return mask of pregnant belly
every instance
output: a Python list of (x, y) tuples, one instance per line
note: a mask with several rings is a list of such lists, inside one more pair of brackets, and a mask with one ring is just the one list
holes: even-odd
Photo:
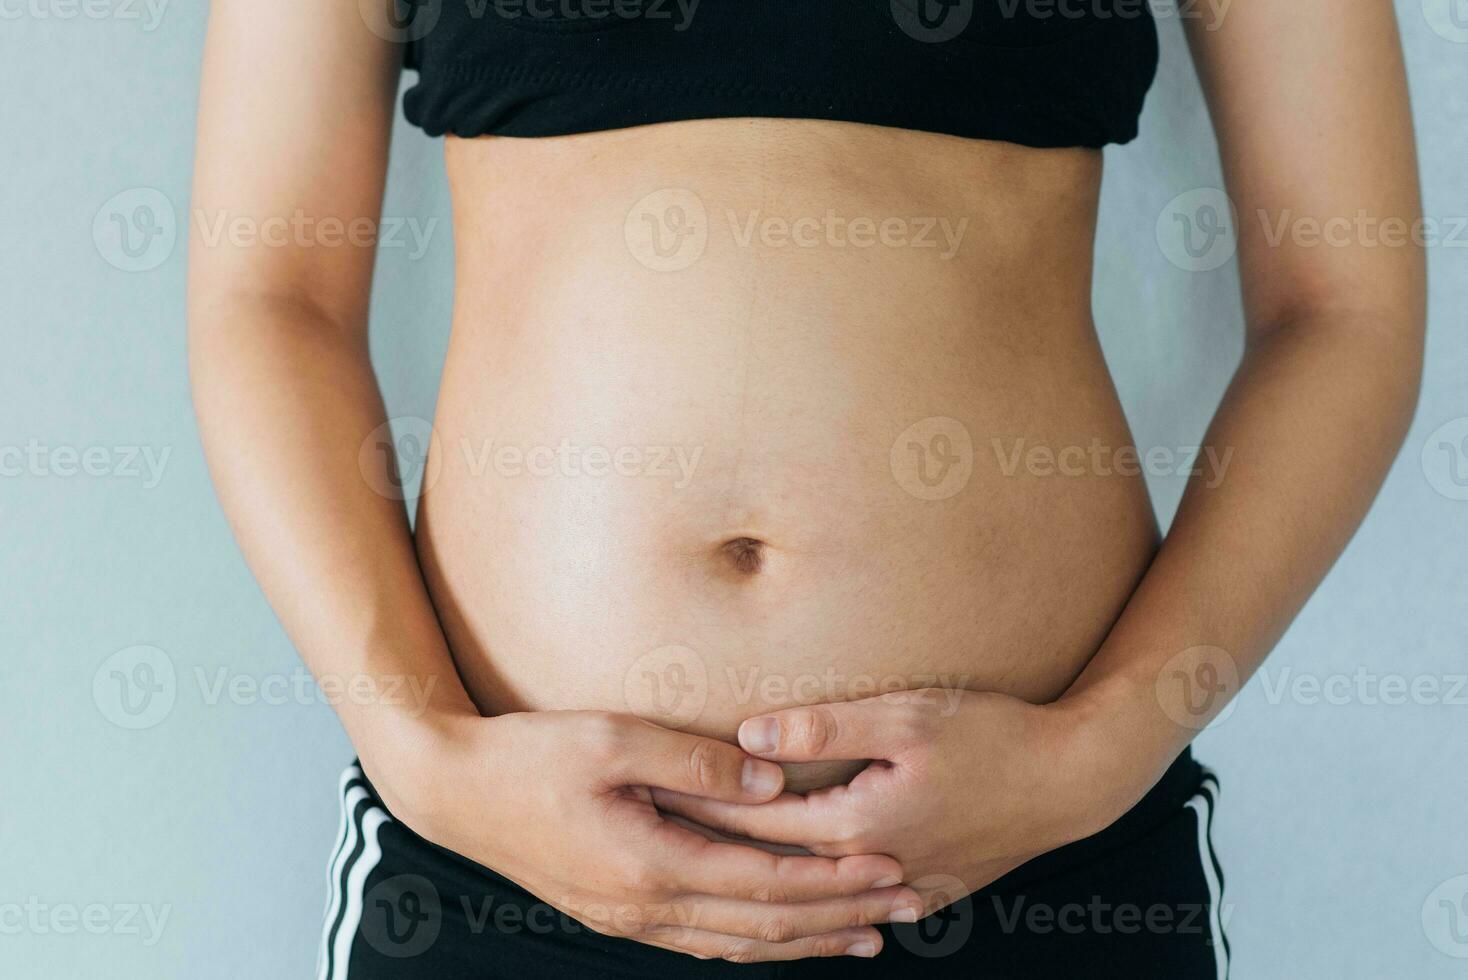
[[(633, 712), (661, 724), (731, 740), (742, 719), (787, 705), (861, 698), (892, 690), (999, 690), (1038, 702), (1057, 697), (1094, 651), (1147, 563), (1156, 536), (1143, 485), (1110, 469), (1044, 465), (1051, 455), (1130, 442), (1097, 346), (1073, 263), (1064, 289), (1035, 282), (1037, 268), (1067, 262), (1068, 237), (1036, 250), (1033, 232), (974, 228), (953, 257), (894, 247), (866, 251), (830, 245), (791, 250), (772, 240), (740, 240), (741, 220), (721, 222), (720, 211), (932, 216), (932, 191), (810, 188), (776, 202), (757, 178), (760, 165), (798, 173), (765, 146), (761, 164), (721, 174), (730, 146), (689, 173), (690, 140), (681, 141), (681, 180), (703, 209), (702, 253), (692, 266), (670, 270), (637, 256), (627, 218), (648, 189), (675, 183), (647, 172), (657, 158), (635, 143), (602, 149), (594, 194), (567, 176), (558, 202), (530, 216), (459, 204), (492, 169), (486, 161), (451, 161), (460, 261), (455, 326), (440, 396), (431, 484), (420, 505), (417, 536), (426, 576), (465, 683), (483, 712), (575, 708)], [(791, 786), (806, 789), (848, 777), (852, 766), (790, 767)], [(991, 214), (982, 192), (954, 190), (945, 215)], [(544, 177), (545, 161), (525, 163), (524, 183)], [(517, 167), (514, 149), (492, 172)]]

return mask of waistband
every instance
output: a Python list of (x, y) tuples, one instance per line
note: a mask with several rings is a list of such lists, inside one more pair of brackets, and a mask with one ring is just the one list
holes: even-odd
[[(1195, 760), (1189, 746), (1177, 757), (1154, 786), (1124, 815), (1098, 833), (1041, 855), (1015, 869), (984, 888), (981, 893), (1005, 893), (1038, 880), (1083, 866), (1114, 850), (1119, 849), (1148, 835), (1181, 810), (1199, 790), (1208, 771)], [(478, 871), (500, 878), (498, 873), (464, 856), (424, 841), (431, 847)], [(387, 809), (364, 774), (359, 780), (376, 805)]]

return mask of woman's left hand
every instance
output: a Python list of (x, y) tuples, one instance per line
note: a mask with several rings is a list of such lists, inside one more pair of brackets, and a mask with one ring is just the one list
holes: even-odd
[(824, 857), (877, 852), (898, 858), (929, 914), (982, 887), (1035, 856), (1103, 829), (1129, 807), (1128, 792), (1097, 771), (1095, 738), (1083, 736), (1077, 721), (1058, 704), (1039, 706), (1001, 694), (930, 688), (894, 693), (866, 700), (791, 708), (745, 720), (738, 733), (745, 751), (773, 761), (872, 760), (851, 782), (802, 795), (787, 793), (760, 805), (733, 804), (658, 790), (653, 799), (663, 809), (714, 829), (760, 841), (799, 846)]

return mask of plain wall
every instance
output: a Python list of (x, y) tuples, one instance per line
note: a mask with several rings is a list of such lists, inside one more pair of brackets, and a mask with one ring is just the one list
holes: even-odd
[[(302, 977), (314, 964), (328, 850), (336, 827), (335, 779), (352, 752), (328, 707), (309, 698), (216, 693), (217, 683), (294, 682), (303, 670), (232, 542), (206, 473), (190, 408), (184, 349), (185, 236), (204, 4), (102, 3), (103, 17), (66, 17), (68, 0), (2, 2), (0, 240), (0, 446), (64, 451), (45, 466), (0, 477), (0, 975), (14, 978)], [(1443, 933), (1438, 898), (1462, 899), (1468, 882), (1468, 784), (1462, 763), (1468, 690), (1447, 697), (1468, 653), (1468, 431), (1468, 229), (1432, 248), (1429, 362), (1418, 420), (1367, 523), (1227, 720), (1199, 736), (1198, 753), (1223, 777), (1215, 840), (1227, 873), (1226, 899), (1236, 978), (1447, 978), (1468, 976), (1468, 946)], [(1160, 22), (1165, 57), (1136, 143), (1108, 150), (1095, 305), (1102, 338), (1139, 446), (1184, 447), (1196, 443), (1242, 350), (1236, 263), (1200, 273), (1180, 268), (1157, 226), (1178, 194), (1220, 185), (1215, 147), (1176, 16)], [(430, 417), (447, 337), (453, 249), (440, 146), (399, 121), (385, 215), (438, 222), (425, 254), (383, 249), (373, 306), (373, 350), (392, 414)], [(1468, 216), (1468, 35), (1448, 19), (1452, 0), (1398, 0), (1417, 113), (1427, 214), (1450, 222)], [(104, 692), (121, 652), (141, 644), (162, 649), (175, 671), (174, 696), (159, 717), (121, 717)], [(134, 258), (109, 245), (107, 226), (151, 203), (155, 226), (178, 236)], [(40, 928), (15, 917), (37, 902), (48, 910), (106, 906), (103, 934)], [(1374, 702), (1374, 677), (1441, 680), (1443, 696), (1397, 705)], [(1341, 703), (1314, 703), (1291, 686), (1301, 676), (1347, 684)], [(1174, 509), (1183, 481), (1162, 476), (1151, 483), (1164, 522)], [(65, 448), (93, 451), (92, 475), (66, 475)], [(168, 917), (155, 937), (143, 915), (123, 922), (128, 906)]]

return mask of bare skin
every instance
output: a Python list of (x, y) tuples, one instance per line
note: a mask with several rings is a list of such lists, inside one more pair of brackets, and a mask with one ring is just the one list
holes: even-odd
[[(910, 880), (941, 873), (945, 886), (923, 890), (930, 909), (987, 883), (1044, 847), (1099, 831), (1137, 801), (1184, 746), (1226, 707), (1265, 657), (1344, 547), (1368, 508), (1406, 433), (1416, 404), (1423, 347), (1425, 289), (1423, 251), (1405, 234), (1392, 246), (1371, 235), (1328, 247), (1290, 236), (1271, 242), (1281, 216), (1394, 221), (1407, 230), (1421, 217), (1413, 133), (1393, 7), (1377, 0), (1344, 8), (1321, 0), (1272, 0), (1236, 7), (1217, 31), (1190, 22), (1191, 40), (1219, 135), (1228, 187), (1237, 211), (1247, 333), (1244, 359), (1203, 443), (1219, 455), (1233, 451), (1226, 479), (1215, 483), (1205, 472), (1194, 478), (1163, 545), (1095, 655), (1061, 698), (1040, 710), (996, 694), (966, 695), (961, 708), (941, 716), (928, 698), (799, 708), (746, 722), (740, 744), (775, 760), (880, 759), (847, 786), (754, 807), (662, 795), (663, 806), (726, 831), (801, 844), (829, 856), (875, 847), (902, 859)], [(917, 824), (929, 829), (919, 840), (906, 830)]]
[[(1157, 679), (1183, 650), (1222, 649), (1236, 673), (1216, 712), (1262, 659), (1359, 523), (1410, 420), (1422, 352), (1422, 261), (1418, 249), (1271, 247), (1257, 220), (1239, 224), (1250, 347), (1207, 442), (1234, 455), (1223, 482), (1196, 481), (1161, 551), (1141, 480), (1111, 472), (1057, 478), (1003, 465), (1013, 445), (1125, 447), (1130, 440), (1090, 325), (1088, 274), (1100, 156), (1081, 150), (1044, 151), (817, 121), (715, 120), (544, 141), (449, 141), (458, 263), (454, 333), (436, 420), (438, 476), (422, 504), (417, 555), (401, 506), (364, 478), (359, 452), (385, 416), (365, 345), (372, 248), (191, 246), (190, 351), (200, 425), (221, 497), (251, 566), (303, 656), (316, 673), (432, 682), (428, 708), (344, 702), (340, 718), (390, 809), (422, 834), (496, 868), (571, 915), (610, 905), (633, 913), (592, 926), (688, 953), (747, 961), (877, 952), (875, 924), (959, 897), (919, 882), (941, 872), (974, 889), (1029, 857), (1099, 829), (1137, 800), (1195, 731), (1159, 694)], [(1269, 0), (1194, 38), (1236, 205), (1245, 212), (1414, 218), (1419, 210), (1409, 119), (1390, 4)], [(364, 28), (354, 6), (215, 0), (207, 54), (194, 207), (246, 216), (378, 217), (398, 54)], [(951, 257), (909, 246), (788, 245), (759, 231), (761, 217), (820, 218), (970, 219)], [(682, 447), (702, 454), (688, 479), (473, 467), (484, 449), (555, 447)], [(649, 270), (627, 221), (648, 193), (691, 189), (709, 214), (709, 244), (696, 262), (675, 271)], [(956, 420), (972, 439), (971, 474), (953, 495), (927, 500), (900, 453), (907, 427), (932, 418)], [(703, 668), (697, 708), (653, 696), (671, 664)], [(796, 848), (795, 857), (713, 839), (718, 829)]]
[[(451, 140), (447, 147), (458, 260), (455, 324), (438, 403), (433, 485), (420, 504), (417, 544), (431, 592), (470, 695), (486, 715), (565, 708), (632, 711), (657, 723), (732, 741), (743, 719), (771, 709), (917, 687), (997, 691), (1040, 704), (1062, 694), (1100, 643), (1150, 559), (1157, 535), (1141, 477), (1088, 472), (1062, 477), (1013, 460), (1016, 452), (1132, 444), (1090, 322), (1088, 277), (1101, 158), (1090, 150), (1049, 151), (813, 120), (710, 120), (546, 140)], [(649, 270), (626, 234), (626, 215), (671, 221), (647, 196), (686, 186), (707, 215), (708, 243), (687, 269)], [(941, 474), (940, 438), (971, 445), (950, 496), (926, 500), (917, 466)], [(848, 779), (861, 764), (790, 764), (789, 789), (806, 790)], [(641, 465), (598, 475), (574, 451), (630, 451)], [(847, 242), (858, 218), (902, 230), (867, 247)], [(812, 222), (802, 245), (777, 229)], [(936, 417), (934, 432), (903, 432)], [(656, 466), (660, 447), (679, 465)]]

